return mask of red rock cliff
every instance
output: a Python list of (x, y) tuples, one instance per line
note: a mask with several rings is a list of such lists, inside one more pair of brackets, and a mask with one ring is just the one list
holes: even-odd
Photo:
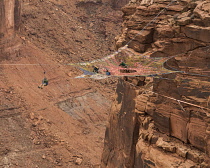
[[(104, 150), (102, 157), (102, 167), (113, 168), (118, 168), (122, 167), (131, 168), (141, 168), (145, 167), (156, 168), (187, 167), (210, 167), (210, 135), (209, 130), (210, 126), (209, 107), (209, 78), (210, 56), (209, 45), (210, 29), (209, 25), (210, 11), (210, 1), (178, 1), (174, 2), (157, 17), (152, 24), (148, 24), (159, 12), (167, 6), (170, 2), (164, 1), (155, 2), (151, 1), (133, 1), (122, 9), (124, 13), (123, 31), (121, 36), (116, 38), (116, 44), (118, 48), (128, 43), (130, 48), (137, 52), (143, 53), (148, 51), (152, 51), (150, 56), (170, 56), (178, 54), (175, 58), (168, 62), (169, 66), (180, 70), (185, 73), (180, 73), (168, 75), (164, 75), (158, 78), (131, 78), (127, 78), (119, 81), (116, 92), (116, 101), (113, 103), (108, 126), (107, 126)], [(136, 37), (133, 41), (129, 42), (135, 35)], [(138, 33), (143, 29), (142, 33)]]
[(1, 0), (0, 3), (0, 52), (1, 54), (5, 52), (13, 52), (11, 46), (15, 47), (14, 46), (16, 43), (16, 41), (14, 41), (15, 36), (15, 32), (19, 29), (20, 23), (20, 9), (21, 5), (19, 0)]

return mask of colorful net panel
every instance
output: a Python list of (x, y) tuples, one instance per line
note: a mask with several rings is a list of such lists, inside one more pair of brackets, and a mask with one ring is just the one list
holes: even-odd
[(168, 59), (169, 61), (170, 57), (150, 57), (149, 55), (143, 54), (137, 54), (133, 52), (130, 49), (126, 48), (122, 48), (124, 49), (119, 52), (115, 52), (114, 54), (104, 57), (104, 58), (82, 63), (69, 64), (77, 67), (81, 69), (84, 73), (85, 74), (79, 77), (89, 77), (96, 78), (100, 76), (100, 78), (103, 76), (152, 76), (177, 72), (178, 71), (175, 71), (164, 68), (164, 64)]

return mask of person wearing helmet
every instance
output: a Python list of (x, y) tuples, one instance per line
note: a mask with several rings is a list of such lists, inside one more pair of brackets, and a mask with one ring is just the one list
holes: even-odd
[(97, 66), (93, 66), (93, 72), (98, 73), (99, 73), (99, 68)]
[(37, 87), (43, 89), (43, 87), (48, 85), (48, 80), (45, 76), (43, 80), (42, 79), (42, 84), (39, 86)]
[(45, 86), (49, 85), (48, 84), (48, 80), (45, 76), (43, 80), (42, 79), (42, 84)]

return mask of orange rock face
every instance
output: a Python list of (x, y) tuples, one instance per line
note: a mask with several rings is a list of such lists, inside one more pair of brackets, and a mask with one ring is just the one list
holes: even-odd
[(16, 41), (13, 41), (15, 37), (15, 31), (19, 29), (20, 21), (20, 11), (21, 5), (19, 0), (3, 0), (1, 1), (0, 2), (0, 23), (1, 21), (0, 28), (0, 51), (3, 52), (12, 52), (10, 47), (15, 45)]
[[(0, 47), (4, 53), (0, 57), (1, 64), (0, 69), (0, 140), (0, 167), (23, 167), (27, 168), (36, 167), (51, 168), (55, 167), (72, 168), (99, 167), (103, 144), (103, 140), (106, 121), (111, 102), (115, 79), (109, 80), (94, 81), (72, 78), (78, 74), (82, 74), (79, 70), (63, 64), (65, 62), (80, 62), (86, 59), (95, 59), (97, 52), (97, 57), (106, 55), (98, 52), (107, 53), (112, 45), (108, 39), (114, 39), (115, 34), (119, 29), (118, 25), (121, 19), (121, 12), (111, 9), (109, 4), (83, 4), (79, 8), (77, 5), (79, 0), (52, 0), (48, 1), (42, 0), (23, 0), (19, 1), (7, 0), (0, 0), (0, 25), (2, 33)], [(17, 57), (1, 60), (2, 56), (8, 58), (17, 47), (18, 36), (21, 36), (22, 43), (19, 49)], [(38, 88), (44, 77), (44, 71), (50, 84), (42, 89)], [(18, 2), (22, 2), (21, 32), (16, 31), (19, 26), (19, 7)], [(8, 18), (4, 17), (7, 11)], [(13, 20), (8, 21), (9, 18)]]
[[(209, 167), (210, 163), (210, 146), (209, 124), (210, 120), (209, 115), (210, 110), (209, 105), (209, 67), (210, 69), (209, 24), (208, 19), (210, 14), (208, 1), (200, 2), (185, 1), (175, 2), (171, 5), (150, 24), (150, 21), (170, 2), (165, 2), (161, 1), (153, 3), (153, 1), (143, 1), (136, 3), (133, 1), (123, 8), (124, 16), (123, 30), (122, 35), (117, 38), (117, 49), (129, 42), (128, 46), (137, 52), (143, 53), (149, 51), (152, 57), (171, 56), (176, 56), (167, 63), (169, 67), (183, 71), (177, 74), (163, 75), (157, 78), (152, 78), (148, 77), (144, 79), (132, 78), (134, 79), (127, 78), (123, 81), (119, 81), (116, 97), (116, 102), (114, 101), (109, 124), (107, 128), (106, 134), (104, 151), (102, 159), (102, 167), (113, 168), (118, 167), (141, 168), (145, 167), (156, 168), (187, 167)], [(136, 80), (142, 81), (142, 85), (136, 85)], [(132, 101), (136, 102), (131, 108)], [(126, 92), (130, 89), (131, 94)], [(138, 33), (143, 29), (143, 33)], [(137, 93), (134, 96), (133, 92)], [(124, 101), (117, 101), (119, 99)]]

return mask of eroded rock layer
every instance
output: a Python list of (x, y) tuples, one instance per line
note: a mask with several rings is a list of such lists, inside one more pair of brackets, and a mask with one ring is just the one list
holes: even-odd
[(210, 141), (209, 126), (210, 122), (209, 113), (209, 81), (210, 54), (209, 39), (209, 23), (210, 13), (209, 9), (210, 1), (131, 1), (128, 5), (122, 8), (124, 15), (124, 19), (122, 35), (116, 38), (116, 46), (118, 48), (126, 44), (136, 52), (144, 53), (150, 51), (150, 57), (161, 57), (176, 56), (166, 63), (165, 67), (179, 70), (180, 73), (165, 75), (158, 77), (135, 78), (127, 77), (119, 81), (116, 92), (116, 100), (113, 104), (108, 127), (107, 127), (104, 150), (102, 157), (102, 167), (114, 168), (117, 167), (134, 167), (139, 168), (148, 167), (152, 168), (191, 167), (210, 167)]
[(3, 57), (7, 57), (6, 55), (8, 54), (15, 53), (18, 47), (18, 43), (16, 39), (15, 38), (15, 33), (17, 29), (18, 31), (20, 24), (20, 14), (21, 2), (18, 0), (1, 0), (0, 3), (0, 53), (1, 58)]

